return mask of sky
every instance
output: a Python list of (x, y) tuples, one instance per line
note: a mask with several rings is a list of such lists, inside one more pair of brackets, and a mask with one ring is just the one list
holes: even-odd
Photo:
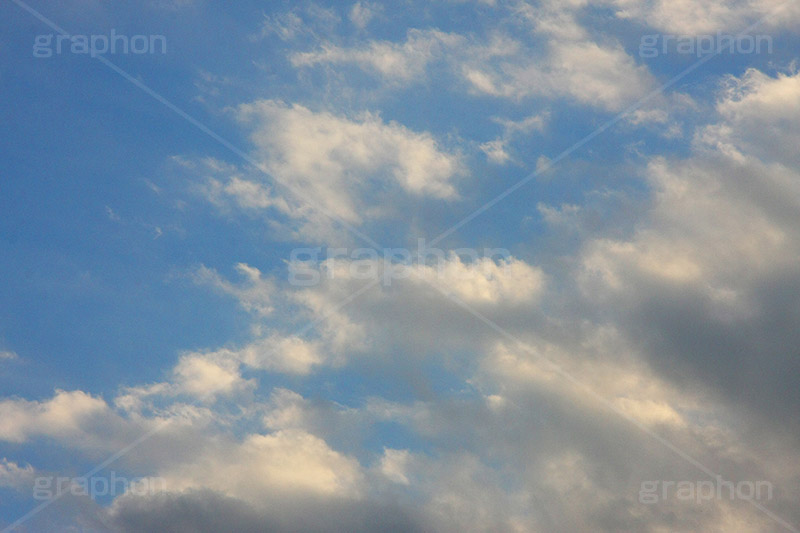
[(800, 3), (780, 0), (514, 0), (280, 1), (142, 0), (135, 2), (6, 0), (0, 11), (0, 531), (165, 532), (345, 531), (526, 532), (798, 531), (800, 527), (800, 55)]

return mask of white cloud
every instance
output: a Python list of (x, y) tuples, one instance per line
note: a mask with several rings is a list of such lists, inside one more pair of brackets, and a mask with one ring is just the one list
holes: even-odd
[(226, 200), (232, 200), (239, 207), (243, 209), (264, 209), (275, 208), (282, 213), (290, 215), (291, 211), (285, 199), (274, 195), (269, 187), (257, 182), (242, 178), (238, 176), (233, 176), (224, 184), (216, 179), (210, 178), (203, 193), (211, 202), (223, 207)]
[[(598, 240), (586, 246), (585, 265), (588, 271), (600, 275), (610, 287), (621, 289), (642, 277), (669, 283), (692, 285), (723, 307), (734, 309), (742, 282), (763, 274), (791, 260), (797, 252), (797, 235), (762, 206), (741, 195), (741, 179), (721, 179), (720, 166), (713, 161), (699, 159), (688, 163), (672, 164), (657, 160), (650, 165), (650, 176), (657, 193), (657, 203), (652, 212), (652, 227), (639, 230), (633, 241)], [(759, 169), (757, 164), (748, 170), (730, 168), (731, 172), (759, 172), (761, 187), (788, 192), (793, 186), (780, 171)], [(735, 159), (725, 162), (726, 166), (739, 166)]]
[(298, 52), (291, 55), (290, 60), (295, 67), (309, 67), (321, 64), (352, 64), (374, 72), (389, 80), (408, 83), (422, 80), (429, 63), (441, 58), (442, 54), (464, 43), (463, 37), (435, 30), (415, 30), (409, 30), (405, 43), (396, 43), (385, 41), (370, 41), (365, 46), (356, 48), (345, 48), (331, 44), (323, 44), (320, 50), (309, 52)]
[(518, 121), (498, 118), (493, 119), (504, 127), (504, 136), (509, 137), (515, 134), (525, 133), (529, 133), (533, 131), (543, 131), (546, 126), (549, 119), (549, 112), (532, 115)]
[(328, 284), (349, 283), (362, 279), (381, 279), (384, 283), (402, 286), (410, 286), (426, 292), (432, 285), (467, 302), (477, 304), (533, 304), (544, 287), (544, 274), (540, 269), (513, 257), (496, 258), (486, 257), (474, 257), (466, 260), (452, 252), (446, 256), (437, 254), (435, 259), (429, 258), (429, 263), (388, 263), (383, 259), (364, 259), (354, 260), (342, 258), (329, 260), (320, 265), (321, 272), (331, 280)]
[(349, 17), (352, 23), (359, 29), (365, 29), (372, 19), (376, 16), (381, 13), (382, 9), (380, 5), (375, 3), (362, 1), (357, 1), (352, 6), (349, 13)]
[(383, 456), (380, 462), (379, 469), (382, 475), (383, 475), (393, 482), (405, 485), (410, 484), (407, 474), (408, 463), (410, 458), (410, 454), (408, 450), (398, 450), (385, 448)]
[(275, 35), (281, 40), (289, 42), (306, 37), (317, 38), (320, 34), (324, 35), (332, 33), (341, 20), (333, 8), (325, 8), (315, 3), (311, 3), (302, 8), (296, 8), (286, 12), (264, 16), (259, 37), (263, 38)]
[(494, 139), (496, 140), (489, 141), (480, 145), (480, 149), (485, 153), (490, 161), (497, 164), (504, 164), (511, 160), (511, 155), (507, 152), (506, 141), (502, 139)]
[(746, 161), (745, 153), (767, 162), (778, 161), (789, 166), (800, 164), (797, 148), (800, 144), (800, 124), (797, 119), (800, 115), (800, 77), (797, 73), (789, 74), (779, 74), (773, 77), (751, 68), (740, 78), (730, 78), (723, 98), (717, 103), (717, 111), (721, 119), (720, 123), (706, 127), (698, 134), (698, 140), (740, 161)]
[(234, 359), (225, 357), (218, 354), (187, 354), (182, 356), (173, 371), (177, 384), (182, 391), (202, 399), (211, 398), (221, 394), (228, 394), (255, 386), (254, 382), (245, 380), (241, 377), (238, 364)]
[(544, 287), (544, 276), (541, 270), (515, 258), (497, 261), (490, 258), (481, 258), (470, 263), (465, 263), (457, 255), (451, 255), (445, 262), (434, 266), (419, 265), (410, 271), (410, 280), (432, 284), (466, 302), (473, 304), (533, 304)]
[(26, 488), (32, 485), (35, 471), (31, 465), (21, 466), (17, 463), (4, 458), (0, 460), (0, 488), (12, 488), (17, 489)]
[(680, 1), (658, 0), (643, 2), (636, 0), (612, 0), (611, 4), (617, 8), (617, 17), (639, 20), (650, 26), (677, 35), (688, 35), (711, 34), (721, 31), (737, 34), (752, 24), (762, 19), (761, 28), (778, 27), (792, 28), (800, 19), (800, 8), (796, 3), (779, 0), (736, 0), (728, 2), (706, 2), (702, 0), (684, 0)]
[(447, 69), (467, 82), (474, 92), (517, 101), (536, 95), (556, 99), (568, 97), (584, 105), (596, 106), (611, 111), (618, 111), (633, 103), (654, 87), (654, 80), (645, 66), (637, 64), (624, 50), (620, 44), (608, 39), (602, 43), (594, 41), (576, 19), (578, 8), (583, 7), (583, 2), (574, 5), (546, 2), (544, 6), (535, 8), (525, 3), (514, 4), (511, 17), (528, 22), (536, 36), (546, 40), (544, 52), (538, 47), (528, 47), (504, 32), (496, 32), (483, 40), (437, 30), (409, 30), (405, 42), (370, 41), (360, 46), (346, 48), (326, 42), (316, 51), (295, 53), (290, 58), (295, 67), (309, 67), (322, 64), (350, 64), (378, 74), (386, 81), (394, 84), (419, 82), (424, 79), (428, 68), (435, 63), (443, 63)]
[(324, 350), (319, 342), (309, 341), (296, 336), (289, 336), (273, 335), (264, 339), (257, 340), (238, 351), (235, 356), (245, 364), (253, 368), (303, 375), (309, 373), (316, 366), (325, 362)]
[(158, 473), (167, 480), (167, 484), (173, 491), (193, 488), (206, 487), (249, 501), (258, 503), (263, 499), (297, 492), (330, 495), (342, 497), (358, 497), (362, 489), (362, 472), (356, 461), (333, 450), (321, 439), (302, 430), (287, 429), (264, 435), (255, 434), (247, 436), (241, 443), (222, 450), (211, 449), (193, 462), (168, 466)]
[[(537, 339), (528, 344), (515, 345), (506, 341), (496, 343), (487, 353), (474, 380), (486, 391), (504, 392), (512, 397), (531, 387), (545, 391), (551, 397), (564, 396), (573, 405), (578, 405), (587, 411), (607, 412), (609, 406), (613, 406), (626, 416), (645, 425), (658, 425), (676, 428), (687, 428), (689, 419), (711, 411), (706, 404), (709, 400), (701, 394), (682, 392), (648, 368), (634, 346), (618, 331), (608, 328), (585, 327), (585, 331), (576, 332), (580, 342), (566, 343), (552, 343)], [(605, 399), (606, 406), (587, 390)], [(508, 404), (508, 398), (503, 398), (502, 405)], [(566, 376), (575, 378), (577, 383), (570, 380)]]
[(200, 267), (192, 273), (193, 280), (198, 284), (209, 285), (223, 293), (235, 297), (244, 309), (262, 316), (269, 316), (273, 311), (272, 301), (275, 291), (275, 285), (272, 279), (262, 277), (262, 273), (258, 269), (243, 263), (236, 264), (236, 269), (244, 279), (244, 283), (236, 284), (224, 279), (215, 271), (204, 266)]
[(507, 119), (496, 118), (493, 120), (503, 126), (503, 133), (500, 138), (481, 144), (480, 147), (491, 161), (497, 164), (504, 164), (514, 159), (508, 152), (509, 145), (517, 135), (527, 134), (533, 131), (544, 131), (549, 117), (549, 113), (545, 112), (540, 114), (532, 115), (521, 120), (515, 121)]
[(620, 291), (646, 279), (692, 286), (715, 302), (719, 307), (740, 317), (751, 282), (795, 261), (800, 251), (800, 233), (787, 217), (789, 210), (800, 208), (796, 198), (800, 190), (795, 169), (798, 161), (795, 148), (800, 140), (800, 74), (771, 77), (750, 69), (740, 79), (730, 79), (717, 104), (719, 122), (699, 129), (695, 137), (694, 156), (681, 162), (655, 158), (649, 164), (648, 175), (653, 187), (655, 202), (646, 225), (642, 225), (632, 240), (599, 240), (587, 244), (584, 258), (586, 270), (600, 276), (608, 286)]
[(264, 418), (264, 425), (268, 428), (274, 430), (297, 428), (305, 428), (308, 414), (308, 409), (307, 400), (297, 393), (286, 389), (275, 389), (271, 395), (271, 408)]
[[(444, 344), (454, 343), (468, 345), (483, 336), (473, 328), (463, 332), (473, 318), (458, 309), (458, 305), (442, 297), (441, 291), (490, 315), (500, 315), (517, 311), (528, 312), (537, 308), (537, 303), (546, 286), (545, 276), (540, 269), (513, 257), (502, 259), (479, 257), (466, 261), (453, 254), (425, 264), (415, 263), (386, 265), (382, 259), (353, 260), (341, 258), (324, 262), (316, 267), (320, 281), (318, 285), (293, 291), (292, 299), (305, 309), (303, 315), (317, 324), (316, 329), (330, 353), (337, 354), (330, 360), (338, 365), (359, 355), (384, 353), (395, 341), (411, 352), (429, 350), (434, 338)], [(380, 280), (379, 285), (365, 291), (346, 306), (340, 304), (373, 280)]]
[[(366, 202), (381, 204), (376, 198), (389, 193), (445, 199), (454, 199), (457, 195), (453, 180), (464, 171), (459, 155), (444, 150), (431, 134), (415, 132), (395, 122), (385, 122), (377, 115), (366, 113), (350, 118), (326, 112), (314, 112), (305, 107), (268, 100), (240, 106), (239, 118), (253, 127), (252, 140), (256, 148), (255, 157), (262, 162), (264, 168), (282, 187), (282, 192), (291, 208), (280, 207), (302, 225), (301, 232), (317, 237), (332, 231), (330, 219), (321, 215), (325, 213), (352, 224), (360, 224), (364, 219), (379, 217), (383, 208), (370, 208)], [(241, 193), (254, 188), (252, 184), (232, 182), (223, 188), (228, 192)], [(262, 198), (266, 203), (280, 205), (264, 193), (250, 198)]]
[[(535, 309), (547, 285), (543, 270), (513, 257), (476, 257), (464, 259), (452, 253), (447, 256), (431, 256), (429, 263), (388, 264), (381, 258), (362, 259), (332, 258), (316, 264), (301, 262), (288, 264), (289, 270), (300, 269), (318, 282), (310, 286), (287, 286), (277, 289), (271, 280), (264, 280), (254, 267), (239, 265), (239, 270), (251, 273), (241, 284), (222, 279), (215, 271), (202, 268), (200, 278), (239, 300), (240, 305), (253, 311), (253, 340), (239, 347), (228, 347), (206, 353), (184, 355), (174, 373), (184, 381), (184, 390), (193, 389), (197, 395), (206, 388), (211, 396), (217, 393), (230, 393), (250, 387), (239, 375), (238, 364), (250, 369), (306, 376), (324, 367), (340, 367), (367, 354), (386, 351), (384, 335), (387, 322), (394, 325), (391, 336), (399, 340), (403, 334), (412, 345), (420, 339), (455, 335), (455, 342), (469, 342), (466, 338), (459, 340), (458, 325), (470, 318), (462, 312), (456, 322), (448, 318), (456, 304), (442, 299), (441, 291), (460, 301), (492, 314), (523, 310), (528, 313)], [(260, 304), (262, 291), (253, 282), (268, 283), (268, 302), (279, 299), (282, 308), (288, 309), (305, 323), (303, 335), (291, 332), (298, 327), (296, 321), (286, 328), (274, 323), (266, 326)], [(382, 287), (374, 287), (362, 292), (363, 287), (377, 279)], [(446, 336), (438, 320), (449, 321)], [(440, 317), (432, 324), (423, 316), (429, 314)], [(416, 308), (426, 308), (425, 315), (412, 311)]]
[(103, 400), (82, 392), (57, 391), (56, 395), (50, 400), (43, 402), (7, 399), (0, 401), (0, 439), (15, 442), (23, 442), (33, 436), (50, 436), (64, 438), (68, 437), (75, 438), (81, 435), (85, 427), (98, 420), (109, 416), (109, 408)]
[(571, 97), (581, 104), (596, 106), (611, 111), (619, 111), (634, 103), (654, 87), (654, 81), (646, 67), (640, 66), (618, 45), (602, 45), (589, 41), (565, 41), (554, 38), (550, 41), (547, 56), (531, 59), (529, 52), (500, 61), (481, 63), (476, 62), (464, 64), (464, 75), (476, 92), (517, 100), (533, 96), (543, 96), (551, 98)]

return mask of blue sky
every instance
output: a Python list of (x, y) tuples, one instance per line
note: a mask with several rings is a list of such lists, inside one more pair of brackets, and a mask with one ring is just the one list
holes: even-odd
[[(19, 531), (231, 530), (610, 531), (781, 531), (799, 527), (797, 392), (800, 234), (797, 227), (800, 102), (798, 7), (775, 0), (721, 2), (460, 0), (429, 2), (213, 2), (201, 0), (147, 0), (123, 6), (88, 0), (56, 3), (12, 0), (0, 8), (0, 333), (0, 526), (8, 526), (41, 503), (31, 491), (39, 479), (81, 476), (140, 436), (162, 428), (96, 474), (163, 479), (166, 490), (114, 495), (66, 495), (19, 524)], [(712, 480), (715, 474), (734, 481), (769, 481), (776, 490), (768, 502), (664, 499), (654, 505), (641, 503), (642, 482)], [(72, 35), (164, 36), (166, 52), (77, 54), (70, 46), (36, 58), (36, 37), (58, 33), (52, 24)], [(746, 30), (771, 44), (757, 53), (723, 51), (713, 58), (678, 50)], [(364, 248), (409, 250), (408, 262), (393, 267)], [(433, 245), (438, 263), (413, 257), (420, 238)], [(318, 281), (308, 286), (292, 283), (300, 270)], [(640, 49), (648, 37), (658, 42), (655, 58)], [(503, 249), (504, 257), (484, 257), (486, 248)]]

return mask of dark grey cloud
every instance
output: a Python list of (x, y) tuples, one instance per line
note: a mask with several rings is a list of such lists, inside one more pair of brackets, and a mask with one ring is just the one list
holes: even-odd
[(281, 533), (326, 532), (380, 533), (421, 532), (425, 530), (419, 516), (398, 506), (384, 503), (321, 500), (311, 497), (287, 498), (267, 505), (273, 510), (266, 512), (235, 498), (228, 497), (212, 491), (194, 491), (180, 494), (165, 493), (145, 498), (135, 497), (121, 498), (115, 505), (109, 524), (121, 533), (149, 533), (155, 531), (170, 533), (214, 533), (224, 531), (235, 533)]

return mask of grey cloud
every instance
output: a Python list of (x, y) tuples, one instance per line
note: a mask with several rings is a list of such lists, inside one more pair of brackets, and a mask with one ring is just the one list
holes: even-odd
[(162, 531), (166, 533), (192, 532), (197, 533), (228, 531), (238, 533), (342, 532), (366, 533), (413, 532), (425, 530), (418, 516), (395, 505), (366, 502), (327, 501), (310, 498), (300, 498), (269, 503), (270, 511), (259, 510), (239, 500), (210, 491), (198, 491), (179, 494), (163, 494), (147, 498), (124, 498), (115, 504), (110, 522), (121, 533), (149, 533), (153, 531)]

